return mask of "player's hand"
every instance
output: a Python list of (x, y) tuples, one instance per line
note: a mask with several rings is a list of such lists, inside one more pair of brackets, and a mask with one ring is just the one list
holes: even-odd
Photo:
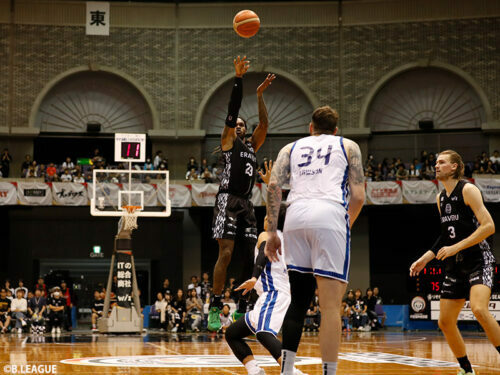
[(245, 55), (241, 60), (239, 55), (237, 58), (233, 60), (234, 65), (235, 69), (236, 77), (240, 77), (240, 78), (246, 73), (250, 66), (250, 61), (246, 60), (247, 58)]
[(239, 286), (235, 289), (235, 291), (244, 290), (241, 295), (245, 295), (253, 289), (257, 281), (258, 280), (254, 277), (252, 277), (252, 278), (244, 282)]
[(257, 90), (257, 94), (258, 96), (262, 95), (265, 90), (270, 86), (272, 82), (276, 77), (276, 76), (277, 75), (269, 73), (271, 74), (268, 74), (265, 80), (258, 86)]
[(423, 269), (426, 266), (427, 262), (421, 258), (420, 258), (411, 265), (410, 270), (410, 275), (411, 277), (418, 276), (419, 274)]
[(281, 255), (282, 254), (281, 249), (281, 241), (277, 233), (278, 232), (267, 232), (268, 235), (264, 252), (265, 254), (271, 262), (275, 262), (279, 260), (277, 252)]
[(270, 180), (273, 163), (271, 159), (268, 164), (268, 162), (264, 162), (265, 173), (262, 172), (262, 169), (259, 169), (258, 172), (262, 179), (265, 184), (268, 185)]
[(459, 252), (458, 248), (457, 248), (454, 246), (444, 246), (446, 247), (442, 247), (438, 252), (436, 256), (436, 259), (441, 260), (443, 260), (449, 257), (453, 256)]

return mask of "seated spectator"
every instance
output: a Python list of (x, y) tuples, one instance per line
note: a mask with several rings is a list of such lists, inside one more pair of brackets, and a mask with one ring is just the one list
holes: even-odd
[(24, 286), (24, 283), (22, 279), (19, 279), (18, 283), (18, 287), (14, 289), (14, 295), (17, 296), (17, 291), (19, 290), (23, 290), (23, 298), (26, 298), (28, 293), (28, 289)]
[(198, 164), (193, 156), (191, 156), (187, 164), (187, 169), (186, 169), (188, 172), (192, 170), (194, 167), (195, 173), (198, 169)]
[(75, 166), (70, 157), (67, 157), (65, 162), (62, 163), (62, 168), (63, 170), (68, 169), (71, 173), (74, 170)]
[(12, 301), (11, 305), (11, 309), (12, 315), (16, 320), (15, 328), (17, 329), (18, 333), (22, 333), (22, 327), (27, 325), (26, 321), (27, 313), (27, 301), (24, 297), (24, 290), (19, 287), (16, 291), (16, 298)]
[(493, 163), (494, 164), (498, 166), (499, 164), (500, 166), (500, 154), (498, 150), (494, 150), (492, 156), (491, 155), (490, 159)]
[(198, 172), (199, 175), (203, 175), (204, 171), (205, 173), (205, 169), (207, 169), (211, 172), (211, 167), (209, 166), (206, 158), (203, 158), (201, 162), (201, 164), (197, 172)]
[(27, 297), (26, 298), (28, 302), (31, 298), (33, 298), (34, 295), (33, 292), (29, 290), (28, 293)]
[(10, 289), (11, 293), (14, 293), (14, 288), (11, 287), (10, 280), (8, 279), (6, 279), (4, 284), (4, 289), (5, 287), (6, 291), (9, 291)]
[(182, 289), (178, 289), (176, 294), (172, 302), (172, 308), (174, 316), (173, 319), (173, 323), (174, 327), (172, 328), (172, 332), (185, 332), (186, 305), (184, 298), (183, 291)]
[(367, 288), (365, 297), (364, 298), (365, 305), (367, 306), (367, 310), (366, 311), (369, 319), (369, 323), (372, 329), (377, 329), (380, 325), (378, 321), (377, 313), (375, 312), (375, 308), (377, 300), (373, 295), (373, 292), (371, 288)]
[(486, 152), (484, 150), (481, 154), (480, 159), (480, 164), (482, 168), (486, 171), (487, 167), (487, 164), (490, 160)]
[(98, 290), (94, 290), (94, 299), (92, 307), (92, 317), (91, 315), (92, 330), (93, 332), (97, 331), (97, 320), (101, 318), (103, 316), (104, 300), (101, 295), (101, 294)]
[(85, 181), (84, 177), (82, 175), (81, 171), (79, 172), (77, 172), (75, 177), (73, 178), (73, 182), (78, 183), (84, 183)]
[(319, 325), (318, 321), (319, 311), (319, 307), (313, 299), (311, 302), (309, 307), (306, 313), (304, 328), (305, 331), (318, 331)]
[(196, 275), (192, 275), (194, 276), (191, 276), (191, 283), (189, 284), (187, 289), (189, 290), (195, 288), (199, 297), (201, 294), (201, 287), (199, 284), (198, 278)]
[(36, 168), (33, 165), (29, 167), (26, 172), (25, 178), (34, 178), (38, 177), (38, 172)]
[(352, 323), (354, 311), (353, 309), (354, 305), (355, 307), (356, 301), (353, 290), (349, 290), (346, 297), (343, 302), (345, 302), (349, 313), (348, 315), (349, 317), (349, 324), (347, 327), (349, 331), (352, 326)]
[(159, 167), (163, 158), (163, 155), (161, 150), (160, 150), (156, 152), (153, 162), (153, 165), (154, 169), (159, 169)]
[(40, 287), (35, 289), (35, 294), (32, 298), (28, 300), (28, 313), (31, 318), (31, 329), (32, 333), (43, 333), (45, 329), (45, 322), (44, 315), (46, 311), (46, 299), (43, 295), (43, 291)]
[(411, 180), (415, 181), (416, 180), (420, 180), (420, 169), (416, 169), (415, 165), (413, 164), (411, 164), (408, 173), (408, 179)]
[(368, 165), (365, 170), (365, 181), (369, 182), (374, 180), (374, 173), (372, 168), (371, 165)]
[(202, 275), (202, 280), (200, 284), (201, 288), (201, 293), (200, 297), (205, 300), (206, 303), (209, 303), (212, 290), (212, 286), (210, 281), (209, 280), (209, 274), (205, 271)]
[(344, 332), (351, 332), (351, 316), (352, 312), (350, 307), (345, 300), (342, 301), (341, 314), (342, 324), (342, 328)]
[(46, 170), (46, 178), (48, 182), (52, 182), (52, 181), (56, 180), (57, 176), (57, 170), (54, 164), (55, 163), (50, 163)]
[(6, 332), (9, 327), (11, 320), (10, 316), (11, 306), (11, 300), (7, 298), (7, 289), (1, 287), (0, 292), (0, 324), (1, 332), (2, 334)]
[(45, 283), (44, 284), (44, 279), (41, 275), (38, 279), (37, 283), (34, 288), (36, 292), (36, 289), (41, 289), (42, 291), (42, 295), (43, 297), (47, 297), (47, 287)]
[(360, 289), (356, 289), (355, 294), (356, 299), (355, 304), (351, 307), (354, 312), (353, 317), (353, 326), (356, 331), (356, 329), (361, 331), (366, 330), (370, 330), (367, 325), (368, 321), (368, 316), (366, 312), (367, 307), (362, 297), (362, 293)]
[(160, 326), (161, 330), (163, 330), (167, 329), (169, 320), (167, 316), (168, 303), (161, 292), (157, 292), (157, 299), (153, 305), (151, 310), (150, 315), (158, 316), (158, 318), (160, 322)]
[(73, 178), (72, 174), (70, 173), (69, 169), (65, 169), (63, 174), (61, 174), (60, 179), (63, 182), (72, 182)]
[(48, 300), (48, 310), (49, 324), (51, 328), (51, 333), (61, 333), (61, 328), (64, 323), (64, 312), (66, 303), (64, 299), (61, 295), (60, 287), (55, 287), (51, 297)]
[(21, 176), (24, 177), (27, 175), (27, 171), (30, 166), (32, 162), (31, 157), (28, 153), (26, 156), (25, 154), (25, 161), (22, 163), (21, 168)]
[(151, 159), (148, 158), (144, 164), (143, 167), (144, 170), (153, 170), (155, 169), (153, 163), (152, 164)]
[(386, 180), (389, 181), (395, 181), (396, 179), (396, 173), (397, 171), (393, 163), (390, 163), (387, 169)]
[(381, 327), (384, 328), (385, 326), (386, 314), (383, 310), (383, 303), (382, 299), (379, 294), (379, 288), (374, 286), (373, 291), (373, 295), (376, 299), (376, 303), (375, 310), (377, 312), (377, 316), (381, 318)]
[(235, 302), (233, 298), (231, 298), (231, 289), (227, 288), (224, 292), (223, 298), (221, 300), (222, 303), (229, 304), (235, 304)]
[(485, 174), (496, 174), (496, 169), (491, 160), (490, 159), (487, 163), (487, 168), (486, 166)]
[(211, 183), (213, 182), (213, 178), (212, 174), (209, 170), (208, 168), (205, 168), (200, 177), (200, 179), (204, 180), (206, 184), (207, 183)]
[(186, 174), (186, 180), (191, 180), (189, 181), (197, 180), (199, 179), (199, 175), (197, 173), (195, 168), (191, 168)]
[(163, 282), (163, 285), (161, 290), (163, 295), (165, 296), (168, 295), (172, 295), (172, 292), (170, 287), (170, 283), (168, 278), (165, 278)]
[(13, 294), (11, 290), (7, 290), (7, 298), (12, 302), (14, 298), (14, 292)]
[(223, 308), (220, 315), (221, 329), (223, 334), (225, 334), (226, 329), (232, 324), (232, 318), (230, 314), (230, 306), (226, 304), (224, 304)]
[(480, 167), (480, 163), (476, 161), (473, 166), (472, 170), (472, 174), (481, 174), (481, 173), (485, 171), (483, 171), (481, 165)]
[(424, 179), (429, 180), (435, 179), (435, 173), (434, 164), (430, 164), (432, 163), (428, 160), (430, 159), (426, 159), (422, 168), (422, 172), (421, 174)]
[(188, 291), (188, 298), (186, 301), (186, 310), (189, 317), (190, 325), (192, 331), (196, 332), (200, 331), (202, 316), (203, 308), (203, 304), (201, 299), (198, 295), (197, 291), (193, 288)]
[(402, 163), (400, 163), (397, 168), (396, 176), (396, 180), (398, 181), (407, 180), (408, 178), (408, 172), (405, 168), (404, 164)]

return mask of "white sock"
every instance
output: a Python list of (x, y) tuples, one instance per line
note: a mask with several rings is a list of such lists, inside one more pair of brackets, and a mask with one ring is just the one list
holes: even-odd
[(252, 360), (251, 360), (244, 365), (248, 373), (249, 374), (253, 374), (258, 373), (259, 369), (260, 369), (256, 360), (254, 359)]
[(284, 348), (281, 352), (282, 365), (281, 370), (281, 374), (286, 375), (293, 375), (294, 369), (294, 365), (296, 354), (296, 352), (288, 351), (290, 350), (284, 350)]
[(336, 374), (337, 366), (337, 362), (323, 362), (323, 375), (334, 375)]

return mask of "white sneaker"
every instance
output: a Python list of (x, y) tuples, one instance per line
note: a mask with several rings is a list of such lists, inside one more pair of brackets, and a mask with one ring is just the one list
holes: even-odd
[(18, 328), (17, 331), (19, 334), (22, 334), (22, 328)]
[(476, 375), (475, 371), (473, 370), (472, 372), (468, 372), (466, 373), (464, 369), (460, 368), (457, 374), (458, 375)]
[(293, 372), (294, 375), (309, 375), (304, 373), (298, 369), (294, 367)]
[(24, 319), (21, 319), (21, 322), (22, 326), (26, 326), (27, 323), (26, 322)]
[(176, 327), (172, 328), (171, 332), (176, 333), (178, 329), (177, 325)]
[(249, 375), (264, 375), (266, 374), (264, 370), (261, 368), (259, 368), (259, 371), (251, 374), (249, 372)]
[(56, 329), (54, 326), (51, 331), (52, 334), (55, 334), (56, 333)]
[(56, 333), (59, 334), (61, 333), (61, 328), (59, 327), (56, 328)]

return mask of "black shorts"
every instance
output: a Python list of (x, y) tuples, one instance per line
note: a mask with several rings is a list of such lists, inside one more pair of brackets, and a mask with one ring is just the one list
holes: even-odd
[(491, 289), (493, 285), (494, 269), (494, 264), (492, 263), (482, 265), (472, 272), (468, 273), (457, 271), (459, 272), (446, 272), (442, 285), (441, 294), (441, 298), (448, 299), (468, 299), (470, 294), (470, 290), (473, 285), (485, 285)]
[(229, 193), (219, 193), (216, 198), (214, 210), (213, 223), (212, 227), (214, 239), (229, 239), (234, 240), (237, 234), (243, 235), (247, 238), (257, 241), (257, 234), (256, 221), (253, 204), (247, 199), (236, 196)]
[(8, 315), (7, 315), (3, 313), (1, 313), (0, 316), (0, 321), (3, 323), (5, 323)]

